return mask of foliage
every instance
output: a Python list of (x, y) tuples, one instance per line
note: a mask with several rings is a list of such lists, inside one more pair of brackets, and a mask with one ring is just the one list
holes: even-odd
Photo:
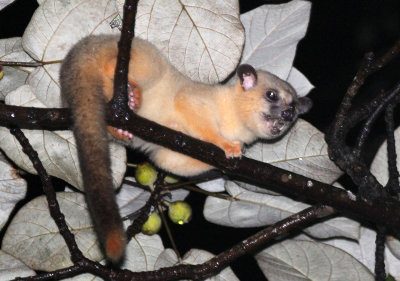
[[(249, 63), (258, 68), (272, 72), (291, 83), (301, 97), (313, 89), (306, 77), (292, 65), (298, 43), (306, 33), (311, 6), (310, 2), (298, 0), (279, 5), (265, 5), (239, 16), (238, 1), (159, 1), (143, 0), (139, 2), (135, 32), (138, 36), (153, 42), (176, 67), (192, 79), (208, 83), (224, 82), (239, 63)], [(115, 33), (119, 30), (110, 28), (110, 22), (117, 22), (122, 12), (123, 1), (100, 0), (94, 5), (89, 1), (42, 0), (23, 37), (0, 40), (0, 61), (42, 62), (34, 67), (4, 67), (5, 76), (0, 82), (0, 95), (7, 105), (43, 107), (48, 108), (61, 107), (58, 73), (62, 59), (73, 44), (88, 34)], [(346, 217), (335, 216), (302, 229), (302, 234), (264, 249), (254, 256), (259, 266), (269, 280), (373, 280), (374, 259), (372, 246), (375, 232)], [(49, 213), (45, 196), (41, 196), (23, 206), (7, 227), (0, 253), (0, 273), (7, 269), (7, 275), (1, 274), (0, 280), (33, 274), (33, 270), (53, 271), (73, 265), (65, 242)], [(58, 193), (57, 198), (66, 221), (84, 255), (94, 261), (102, 260), (84, 198), (80, 192), (82, 186), (75, 141), (70, 131), (23, 130), (47, 171), (51, 175), (62, 179), (75, 188), (74, 191)], [(218, 179), (197, 185), (209, 194), (204, 207), (204, 217), (212, 223), (240, 228), (272, 225), (309, 207), (307, 204), (245, 182)], [(246, 150), (246, 156), (288, 170), (288, 180), (295, 173), (306, 176), (312, 186), (313, 180), (334, 184), (342, 173), (329, 158), (327, 145), (323, 134), (310, 124), (300, 119), (287, 135), (273, 143), (257, 143)], [(138, 233), (129, 243), (125, 262), (121, 267), (134, 271), (149, 271), (178, 264), (199, 264), (211, 259), (213, 255), (203, 250), (193, 249), (180, 258), (176, 250), (165, 249), (159, 235), (147, 236)], [(131, 218), (152, 198), (150, 192), (130, 178), (124, 178), (127, 160), (124, 148), (114, 143), (111, 147), (113, 179), (116, 186), (122, 186), (118, 191), (117, 198), (121, 214)], [(0, 227), (4, 227), (11, 211), (26, 192), (26, 187), (10, 164), (1, 159), (1, 189)], [(15, 137), (6, 127), (0, 127), (0, 148), (15, 165), (31, 174), (37, 172)], [(389, 273), (399, 279), (399, 242), (393, 236), (387, 242), (386, 255)], [(371, 169), (382, 184), (388, 180), (385, 155), (386, 148), (384, 144), (375, 158)], [(215, 280), (238, 280), (229, 267), (214, 276)], [(170, 201), (184, 200), (189, 192), (179, 189), (172, 192)], [(93, 279), (92, 274), (74, 276), (73, 280)], [(396, 130), (396, 142), (400, 139)]]

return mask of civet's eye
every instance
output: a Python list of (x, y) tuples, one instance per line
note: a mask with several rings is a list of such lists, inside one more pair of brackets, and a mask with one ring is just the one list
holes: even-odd
[(277, 101), (279, 97), (278, 92), (278, 91), (274, 89), (270, 89), (266, 91), (265, 95), (268, 101), (273, 102)]

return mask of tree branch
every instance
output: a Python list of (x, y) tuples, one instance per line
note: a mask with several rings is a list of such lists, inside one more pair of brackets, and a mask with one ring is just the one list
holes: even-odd
[[(385, 222), (394, 229), (400, 229), (400, 217), (396, 214), (400, 213), (400, 203), (392, 198), (387, 198), (373, 203), (366, 201), (354, 200), (353, 196), (346, 191), (324, 183), (306, 178), (302, 176), (247, 157), (227, 159), (223, 151), (215, 145), (201, 141), (157, 124), (149, 120), (136, 116), (128, 123), (114, 116), (107, 115), (110, 125), (128, 130), (137, 136), (147, 141), (158, 144), (200, 160), (222, 170), (225, 174), (241, 180), (255, 184), (263, 188), (270, 189), (298, 198), (305, 198), (310, 201), (329, 205), (342, 212), (353, 214), (372, 222), (379, 223)], [(31, 128), (54, 129), (58, 123), (66, 127), (66, 120), (71, 120), (66, 109), (49, 109), (19, 108), (17, 112), (15, 111), (17, 107), (0, 104), (0, 124), (9, 126), (15, 124), (16, 113), (28, 116), (28, 112), (34, 114), (37, 118), (38, 122), (34, 119), (20, 119), (19, 126)], [(14, 112), (15, 118), (9, 118)], [(291, 179), (287, 180), (289, 173)], [(38, 126), (40, 120), (41, 126)]]
[(389, 104), (386, 110), (385, 115), (386, 126), (387, 136), (387, 149), (388, 161), (389, 175), (389, 179), (386, 185), (386, 189), (395, 194), (400, 192), (399, 179), (399, 173), (397, 165), (397, 160), (396, 145), (394, 133), (395, 128), (394, 121), (394, 104)]
[(385, 245), (386, 237), (385, 227), (378, 227), (376, 234), (376, 238), (375, 245), (376, 243), (375, 258), (375, 280), (378, 281), (385, 281), (386, 279), (386, 274), (384, 258)]
[(137, 10), (138, 0), (126, 0), (124, 5), (122, 30), (120, 40), (118, 46), (119, 50), (118, 51), (117, 62), (114, 79), (114, 96), (110, 102), (112, 111), (116, 116), (125, 116), (125, 119), (128, 120), (130, 115), (129, 113), (127, 92), (128, 78), (128, 74), (130, 58), (130, 53), (132, 40), (134, 36), (135, 19)]
[[(400, 51), (400, 40), (398, 40), (391, 49), (378, 59), (375, 59), (373, 54), (369, 53), (365, 55), (363, 62), (356, 75), (349, 87), (342, 101), (341, 105), (329, 131), (325, 138), (328, 144), (328, 150), (330, 158), (344, 171), (349, 175), (359, 188), (359, 193), (362, 198), (372, 200), (387, 196), (386, 192), (369, 170), (366, 164), (360, 158), (360, 152), (358, 148), (352, 149), (345, 144), (346, 136), (353, 123), (354, 119), (350, 118), (350, 109), (352, 104), (352, 100), (369, 75), (375, 72), (391, 61), (394, 57), (398, 55)], [(369, 131), (370, 123), (377, 119), (373, 116), (371, 120), (365, 124), (364, 128), (359, 138), (360, 148)], [(387, 101), (379, 101), (375, 99), (379, 106), (374, 106), (377, 113), (387, 105)], [(400, 88), (400, 82), (390, 95), (391, 98), (398, 95)]]
[(21, 281), (38, 281), (53, 280), (57, 278), (64, 278), (74, 276), (85, 272), (89, 272), (107, 280), (158, 281), (165, 281), (183, 279), (203, 280), (215, 274), (223, 269), (236, 259), (246, 254), (250, 254), (260, 249), (276, 238), (291, 231), (312, 223), (317, 219), (330, 215), (334, 212), (332, 208), (325, 206), (313, 206), (291, 216), (253, 235), (234, 246), (230, 249), (221, 253), (203, 264), (195, 265), (191, 265), (183, 264), (153, 271), (141, 272), (132, 272), (128, 270), (115, 271), (106, 268), (100, 264), (96, 263), (84, 258), (76, 265), (65, 269), (30, 277), (15, 279)]

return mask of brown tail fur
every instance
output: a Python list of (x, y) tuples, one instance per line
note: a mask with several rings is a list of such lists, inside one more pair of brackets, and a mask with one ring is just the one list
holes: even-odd
[[(126, 243), (125, 235), (115, 198), (110, 166), (109, 145), (105, 120), (106, 100), (102, 89), (104, 82), (98, 65), (101, 54), (94, 54), (96, 45), (90, 47), (90, 42), (84, 39), (73, 48), (65, 59), (60, 72), (61, 91), (66, 103), (70, 106), (75, 121), (73, 129), (76, 140), (86, 199), (101, 245), (108, 259), (114, 262), (119, 261), (123, 255)], [(91, 110), (87, 110), (89, 106)]]

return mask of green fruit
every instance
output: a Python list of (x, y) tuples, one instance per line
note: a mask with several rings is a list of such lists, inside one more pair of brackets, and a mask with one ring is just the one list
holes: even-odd
[(176, 223), (181, 225), (187, 223), (191, 220), (192, 214), (192, 209), (190, 205), (184, 201), (177, 201), (172, 203), (171, 203), (168, 210), (168, 215), (172, 222)]
[(143, 185), (149, 186), (153, 185), (157, 178), (157, 172), (153, 166), (149, 163), (146, 162), (137, 166), (135, 173), (135, 177), (137, 181), (138, 182)]
[(147, 235), (153, 235), (159, 232), (160, 228), (161, 230), (162, 223), (161, 219), (158, 213), (157, 212), (153, 212), (149, 217), (147, 221), (143, 224), (142, 229), (142, 233), (146, 234)]
[(176, 183), (180, 180), (172, 176), (167, 175), (164, 179), (165, 182), (171, 184)]

